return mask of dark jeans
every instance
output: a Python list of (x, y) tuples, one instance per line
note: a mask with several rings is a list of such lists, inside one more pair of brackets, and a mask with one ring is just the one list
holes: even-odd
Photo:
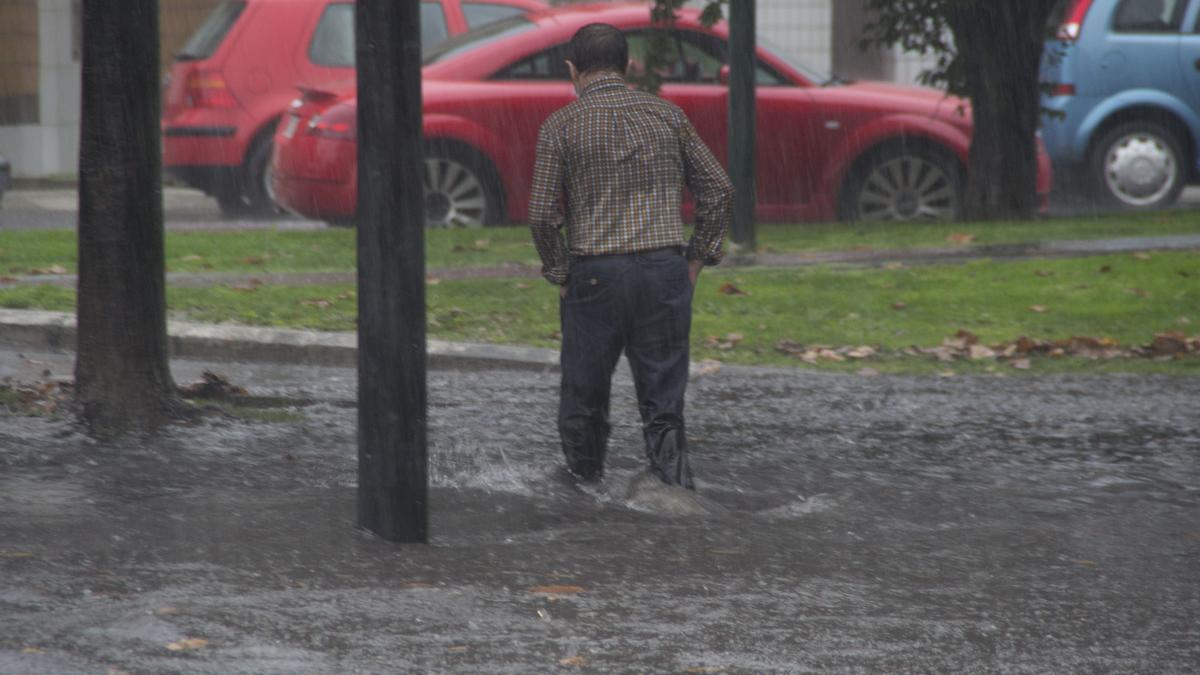
[(692, 290), (685, 257), (674, 248), (626, 255), (598, 256), (577, 259), (571, 267), (566, 296), (561, 303), (562, 341), (561, 365), (562, 373), (559, 428), (568, 468), (584, 480), (602, 477), (608, 437), (611, 377), (623, 349), (630, 364), (638, 399), (650, 469), (665, 482), (693, 488), (685, 438), (683, 410), (688, 374)]

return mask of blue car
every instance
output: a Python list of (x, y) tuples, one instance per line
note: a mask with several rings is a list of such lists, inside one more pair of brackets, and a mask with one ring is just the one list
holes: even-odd
[(1055, 166), (1056, 182), (1083, 185), (1101, 202), (1117, 208), (1149, 210), (1172, 205), (1186, 184), (1200, 180), (1200, 0), (1062, 0), (1054, 18), (1057, 33), (1046, 42), (1041, 77), (1046, 89), (1042, 105), (1055, 113), (1043, 118), (1043, 140)]

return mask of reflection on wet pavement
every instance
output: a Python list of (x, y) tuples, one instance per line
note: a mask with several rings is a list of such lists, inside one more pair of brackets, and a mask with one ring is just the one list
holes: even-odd
[[(554, 422), (557, 376), (499, 371), (430, 373), (430, 418), (433, 540), (429, 546), (395, 546), (354, 530), (355, 447), (352, 371), (249, 367), (235, 370), (256, 395), (315, 398), (296, 423), (251, 423), (215, 417), (139, 446), (103, 447), (84, 439), (63, 421), (3, 416), (0, 421), (0, 672), (92, 672), (110, 667), (136, 672), (544, 671), (581, 667), (593, 671), (794, 672), (1194, 672), (1200, 657), (1200, 379), (1163, 377), (897, 378), (728, 370), (695, 379), (688, 399), (698, 493), (679, 492), (646, 478), (629, 378), (617, 378), (610, 471), (600, 486), (577, 486), (561, 475)], [(165, 647), (193, 637), (205, 646), (174, 652)]]

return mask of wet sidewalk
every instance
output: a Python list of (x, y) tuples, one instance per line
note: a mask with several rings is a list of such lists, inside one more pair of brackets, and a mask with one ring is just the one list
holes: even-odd
[[(558, 387), (556, 374), (529, 369), (434, 369), (430, 374), (431, 544), (390, 545), (354, 529), (356, 374), (344, 368), (176, 360), (172, 371), (182, 384), (213, 367), (249, 389), (275, 416), (254, 421), (215, 415), (149, 443), (96, 445), (63, 421), (0, 412), (0, 673), (665, 672), (1014, 672), (1193, 673), (1200, 658), (1200, 432), (1195, 411), (1200, 379), (1177, 377), (924, 378), (727, 369), (694, 378), (688, 402), (698, 494), (677, 493), (644, 478), (631, 382), (623, 371), (615, 385), (610, 475), (599, 489), (581, 489), (561, 479), (552, 420)], [(43, 382), (70, 374), (70, 353), (0, 350), (0, 377)]]

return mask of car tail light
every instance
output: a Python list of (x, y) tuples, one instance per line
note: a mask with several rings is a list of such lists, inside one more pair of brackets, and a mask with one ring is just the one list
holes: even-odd
[(308, 123), (309, 133), (322, 137), (352, 140), (356, 138), (357, 107), (349, 105), (336, 105), (323, 114), (315, 115)]
[(1074, 84), (1062, 83), (1056, 83), (1050, 86), (1050, 94), (1053, 96), (1074, 96), (1076, 92), (1076, 88)]
[(188, 75), (185, 85), (185, 103), (188, 107), (199, 108), (229, 108), (237, 106), (237, 102), (230, 91), (224, 78), (220, 73), (211, 71), (196, 71)]
[(1093, 0), (1070, 0), (1056, 33), (1056, 38), (1061, 41), (1068, 42), (1075, 42), (1081, 34), (1084, 20)]

